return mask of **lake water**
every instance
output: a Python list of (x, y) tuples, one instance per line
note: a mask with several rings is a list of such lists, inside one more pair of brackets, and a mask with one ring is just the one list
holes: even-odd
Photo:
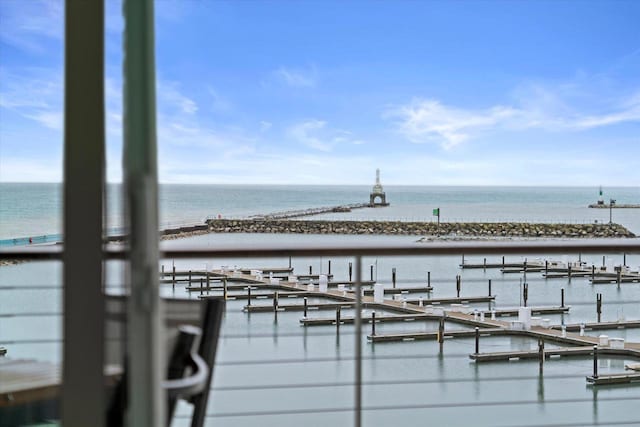
[[(640, 426), (640, 387), (627, 386), (592, 389), (586, 386), (585, 376), (591, 374), (591, 359), (549, 359), (543, 377), (539, 377), (537, 361), (475, 364), (467, 357), (473, 350), (473, 339), (447, 339), (442, 353), (433, 341), (363, 344), (363, 426), (408, 425), (462, 426), (601, 425), (626, 422)], [(301, 312), (250, 314), (242, 312), (243, 301), (229, 301), (222, 329), (210, 403), (208, 425), (223, 426), (273, 425), (292, 426), (348, 425), (352, 423), (354, 333), (351, 325), (343, 325), (337, 334), (335, 326), (300, 327)], [(350, 213), (327, 215), (333, 217), (432, 220), (431, 209), (440, 206), (443, 220), (504, 220), (574, 222), (608, 221), (609, 211), (585, 208), (597, 198), (597, 188), (387, 187), (390, 208), (356, 210)], [(0, 268), (0, 345), (6, 346), (11, 357), (60, 361), (61, 265), (50, 262), (22, 264)], [(162, 186), (161, 219), (164, 223), (198, 221), (209, 215), (240, 216), (297, 208), (352, 203), (367, 200), (369, 187)], [(455, 274), (462, 274), (462, 296), (487, 295), (487, 281), (491, 278), (496, 307), (516, 307), (520, 303), (520, 275), (503, 275), (497, 270), (459, 270), (459, 257), (386, 257), (364, 259), (365, 277), (373, 264), (378, 282), (391, 284), (391, 269), (396, 267), (399, 287), (423, 285), (430, 270), (435, 298), (455, 296)], [(565, 288), (569, 314), (543, 316), (555, 324), (595, 321), (595, 293), (603, 293), (603, 320), (640, 319), (640, 284), (591, 286), (586, 279), (543, 280), (539, 274), (528, 274), (530, 306), (559, 305), (561, 288)], [(2, 238), (59, 233), (60, 194), (57, 185), (0, 184), (0, 228)], [(231, 244), (270, 243), (413, 243), (419, 236), (366, 236), (211, 234), (161, 243), (165, 248), (225, 246)], [(288, 258), (247, 260), (229, 259), (175, 260), (177, 269), (222, 265), (287, 266)], [(511, 337), (481, 338), (481, 352), (538, 348), (534, 340)], [(377, 333), (436, 330), (437, 322), (378, 323)], [(297, 272), (327, 271), (328, 258), (293, 258), (292, 263)], [(636, 210), (613, 210), (614, 219), (640, 235), (640, 213)], [(639, 203), (639, 188), (604, 189), (617, 203)], [(600, 373), (621, 372), (632, 360), (601, 358)], [(115, 292), (121, 283), (122, 270), (114, 261), (107, 266), (107, 285)], [(347, 279), (348, 259), (332, 258), (332, 273), (338, 278)], [(194, 299), (181, 286), (162, 285), (163, 295)], [(595, 331), (640, 342), (640, 330)], [(112, 191), (109, 219), (112, 226), (119, 226), (118, 203)], [(185, 405), (180, 407), (174, 425), (187, 425)], [(623, 254), (611, 254), (604, 260), (608, 265), (620, 264)], [(627, 264), (638, 270), (640, 255), (627, 255)], [(584, 261), (601, 264), (602, 256), (581, 256)], [(332, 312), (311, 312), (310, 317), (332, 317)], [(578, 254), (567, 254), (553, 259), (576, 260)], [(447, 324), (447, 329), (462, 329), (459, 325)], [(522, 258), (506, 254), (508, 261)], [(162, 260), (166, 268), (174, 261)], [(467, 261), (483, 261), (478, 256)], [(486, 309), (488, 303), (474, 305)], [(345, 316), (354, 312), (343, 310)]]

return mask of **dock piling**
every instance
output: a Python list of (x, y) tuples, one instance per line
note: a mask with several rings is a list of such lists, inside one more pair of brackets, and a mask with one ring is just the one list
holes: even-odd
[(569, 282), (571, 281), (572, 273), (572, 268), (571, 264), (568, 264), (567, 272), (568, 276), (568, 280)]
[(273, 297), (273, 306), (274, 312), (277, 312), (279, 302), (279, 298), (278, 291), (275, 291)]
[(565, 306), (565, 290), (563, 287), (561, 290), (561, 308), (564, 308)]
[(479, 342), (480, 336), (479, 327), (476, 326), (475, 329), (475, 354), (478, 355), (479, 353)]
[(596, 307), (597, 315), (597, 322), (599, 323), (601, 322), (602, 304), (602, 295), (603, 294), (599, 293), (597, 295)]
[(543, 375), (543, 370), (545, 358), (544, 351), (544, 340), (540, 338), (538, 341), (539, 362), (539, 373)]
[(308, 298), (306, 297), (304, 297), (303, 302), (304, 306), (303, 311), (303, 317), (306, 318), (307, 318), (308, 302)]
[(173, 266), (172, 278), (172, 282), (173, 288), (175, 288), (176, 278), (176, 269), (174, 264)]
[(328, 260), (328, 274), (330, 277), (331, 273), (331, 260)]
[(338, 306), (336, 308), (336, 327), (338, 331), (340, 326), (341, 320), (341, 308), (342, 307)]
[(288, 261), (289, 261), (288, 264), (289, 269), (291, 269), (292, 265), (292, 261), (291, 256), (287, 257), (289, 258)]
[(461, 284), (461, 277), (460, 275), (456, 275), (456, 287), (457, 297), (460, 298)]
[(311, 276), (313, 274), (312, 271), (312, 265), (309, 265), (309, 275)]
[(248, 286), (247, 289), (247, 305), (250, 306), (251, 304), (251, 286)]
[(461, 256), (461, 265), (463, 265), (464, 267), (465, 262), (465, 258), (463, 253)]
[(394, 289), (396, 286), (396, 267), (392, 268), (392, 285)]
[(626, 253), (623, 253), (623, 266), (627, 266), (626, 259)]
[(375, 326), (376, 320), (376, 315), (375, 311), (372, 311), (372, 326), (371, 335), (374, 336), (375, 336), (376, 332), (376, 324)]
[(492, 279), (488, 279), (488, 296), (491, 296), (492, 294)]
[(603, 267), (607, 264), (605, 262), (606, 256), (603, 255), (602, 260), (602, 265)]
[(430, 287), (431, 287), (431, 273), (429, 270), (427, 273), (427, 286)]
[(353, 269), (353, 265), (352, 262), (349, 262), (348, 266), (349, 278), (350, 283), (352, 280)]
[(502, 256), (502, 268), (504, 268), (505, 264), (505, 258), (506, 257)]
[(595, 280), (595, 265), (592, 264), (591, 269), (591, 276), (592, 282), (594, 278)]
[(523, 288), (523, 297), (524, 307), (527, 307), (528, 295), (528, 284), (526, 283), (524, 283)]
[(622, 276), (622, 268), (621, 268), (617, 270), (616, 275), (617, 287), (620, 288)]
[(225, 302), (228, 298), (228, 294), (227, 279), (225, 276), (223, 279), (223, 295)]
[(483, 258), (483, 269), (486, 270), (486, 264), (487, 266), (486, 258), (487, 257)]
[(370, 266), (370, 281), (372, 281), (373, 283), (374, 277), (374, 266), (372, 263)]
[(192, 283), (192, 272), (193, 271), (189, 270), (188, 275), (188, 282), (190, 286)]
[(548, 274), (548, 260), (545, 260), (545, 277), (546, 279), (546, 275)]
[(594, 345), (593, 348), (593, 378), (598, 378), (598, 349), (597, 345)]

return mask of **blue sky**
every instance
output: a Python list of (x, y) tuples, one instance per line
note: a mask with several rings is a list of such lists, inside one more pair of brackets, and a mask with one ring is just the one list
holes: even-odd
[[(640, 1), (416, 1), (406, 2), (300, 1), (260, 2), (176, 1), (160, 0), (156, 2), (159, 165), (160, 182), (193, 183), (371, 184), (378, 166), (385, 184), (443, 185), (640, 185)], [(60, 1), (0, 0), (0, 181), (60, 181), (62, 174), (63, 6)], [(121, 180), (122, 120), (122, 32), (121, 3), (108, 1), (106, 29), (107, 165), (109, 181)]]

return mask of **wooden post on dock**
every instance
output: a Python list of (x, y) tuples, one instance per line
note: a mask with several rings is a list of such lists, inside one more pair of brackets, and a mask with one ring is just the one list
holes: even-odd
[(488, 296), (491, 296), (492, 294), (492, 279), (488, 279)]
[(593, 379), (598, 378), (598, 349), (597, 345), (593, 345)]
[(348, 266), (349, 278), (350, 283), (352, 280), (353, 267), (352, 262), (349, 262)]
[(543, 370), (545, 358), (544, 351), (544, 340), (540, 338), (538, 340), (539, 366), (539, 373), (543, 375)]
[(374, 310), (372, 313), (372, 328), (371, 335), (374, 336), (375, 336), (376, 332), (376, 324), (375, 326), (376, 320), (376, 314)]
[(440, 348), (440, 350), (442, 350), (444, 341), (444, 324), (445, 326), (444, 316), (439, 320), (438, 333), (438, 341)]
[(457, 297), (460, 298), (461, 284), (461, 277), (460, 275), (456, 275), (456, 285)]
[(189, 270), (188, 275), (188, 284), (191, 285), (192, 281), (192, 272), (193, 271)]
[(279, 299), (278, 291), (277, 290), (274, 292), (273, 301), (273, 306), (274, 312), (277, 312), (278, 307)]
[(502, 256), (502, 268), (504, 268), (505, 264), (505, 256)]
[(524, 307), (527, 307), (528, 295), (528, 285), (529, 284), (525, 283), (523, 285), (523, 297)]
[(602, 302), (602, 295), (603, 294), (599, 293), (597, 295), (597, 308), (596, 306), (597, 312), (597, 322), (599, 323), (601, 322)]
[(225, 276), (223, 279), (223, 297), (225, 301), (227, 300), (228, 292), (227, 283), (227, 279)]
[(524, 269), (524, 273), (526, 276), (527, 268), (527, 260), (526, 257), (523, 264)]
[(431, 287), (431, 273), (429, 270), (427, 273), (427, 286), (430, 287)]
[(483, 269), (486, 270), (486, 258), (487, 257), (483, 258)]
[(203, 280), (201, 277), (200, 282), (201, 296), (203, 293)]
[(304, 306), (303, 310), (303, 314), (304, 318), (307, 318), (308, 304), (308, 298), (306, 297), (304, 297), (303, 302)]
[(247, 289), (247, 298), (248, 302), (247, 305), (250, 306), (251, 306), (251, 286), (248, 286)]
[(172, 284), (174, 289), (175, 288), (176, 278), (176, 272), (175, 265), (173, 265), (172, 280)]
[(603, 255), (602, 260), (602, 266), (604, 267), (606, 263), (605, 264), (605, 260), (606, 256)]
[(312, 271), (312, 265), (310, 265), (309, 268), (309, 275), (311, 276), (313, 274)]
[(545, 260), (545, 277), (546, 279), (546, 275), (548, 274), (548, 260)]
[(565, 306), (565, 289), (563, 288), (561, 288), (561, 308), (564, 308)]
[(331, 275), (331, 260), (328, 260), (328, 275)]
[(570, 283), (571, 279), (572, 272), (572, 268), (571, 264), (568, 264), (567, 272), (568, 276), (568, 280)]
[(617, 287), (620, 288), (621, 282), (622, 270), (622, 266), (617, 270), (616, 275)]
[(292, 266), (292, 261), (291, 256), (287, 257), (289, 258), (288, 261), (289, 261), (288, 266), (290, 270)]
[(480, 336), (479, 327), (476, 326), (475, 329), (475, 354), (478, 355), (479, 353), (479, 342)]
[(374, 277), (374, 266), (372, 263), (370, 266), (370, 281), (372, 281), (373, 283)]
[(462, 254), (461, 257), (461, 265), (464, 265), (465, 261), (464, 254)]
[(626, 261), (626, 253), (623, 253), (623, 266), (627, 266)]
[(592, 264), (591, 271), (591, 276), (592, 282), (595, 278), (595, 265)]
[(392, 268), (392, 287), (395, 288), (396, 288), (396, 267)]
[(336, 308), (336, 327), (338, 331), (340, 326), (341, 320), (341, 307), (339, 304)]

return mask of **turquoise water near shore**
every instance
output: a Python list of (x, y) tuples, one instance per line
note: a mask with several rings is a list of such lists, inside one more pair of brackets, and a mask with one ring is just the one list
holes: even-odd
[[(479, 364), (469, 362), (473, 339), (447, 339), (442, 354), (433, 341), (370, 344), (363, 340), (364, 426), (412, 425), (460, 426), (603, 425), (624, 422), (638, 426), (640, 418), (635, 409), (640, 398), (640, 387), (629, 386), (592, 389), (585, 386), (585, 376), (591, 374), (591, 359), (553, 359), (546, 362), (544, 375), (539, 377), (537, 361)], [(351, 325), (343, 325), (337, 334), (335, 326), (301, 328), (299, 312), (248, 314), (241, 311), (245, 302), (229, 300), (223, 324), (209, 410), (208, 426), (254, 426), (258, 425), (305, 426), (348, 425), (352, 424), (354, 332)], [(586, 208), (597, 196), (597, 188), (391, 187), (385, 188), (392, 204), (389, 208), (356, 210), (350, 213), (325, 215), (332, 218), (431, 219), (431, 208), (441, 207), (444, 219), (576, 222), (608, 221), (608, 211)], [(47, 262), (22, 264), (0, 268), (0, 345), (8, 348), (8, 357), (61, 361), (61, 264)], [(162, 186), (161, 219), (164, 223), (198, 221), (209, 215), (242, 216), (288, 209), (351, 203), (368, 199), (369, 187)], [(426, 273), (430, 270), (435, 298), (455, 296), (455, 274), (462, 274), (462, 296), (487, 295), (487, 281), (491, 278), (498, 308), (519, 306), (522, 275), (503, 275), (497, 270), (459, 270), (460, 257), (442, 256), (438, 257), (365, 257), (365, 278), (372, 264), (378, 281), (390, 285), (392, 268), (396, 268), (399, 286), (420, 286), (426, 282)], [(559, 305), (560, 289), (565, 288), (569, 314), (547, 316), (553, 324), (594, 321), (596, 292), (604, 294), (603, 320), (640, 319), (640, 284), (591, 286), (584, 278), (545, 280), (538, 273), (527, 276), (531, 306)], [(8, 236), (59, 232), (60, 192), (55, 185), (0, 184), (1, 234)], [(233, 244), (304, 244), (395, 243), (414, 244), (418, 236), (366, 236), (210, 234), (162, 242), (163, 248), (222, 247)], [(166, 268), (174, 262), (178, 269), (195, 269), (222, 265), (261, 266), (287, 266), (287, 258), (267, 259), (226, 259), (162, 260)], [(480, 351), (494, 351), (536, 349), (534, 340), (512, 337), (482, 337)], [(378, 324), (377, 333), (436, 330), (436, 321)], [(329, 263), (326, 257), (293, 258), (295, 271), (326, 271)], [(640, 212), (620, 209), (613, 212), (615, 220), (640, 235)], [(106, 278), (108, 292), (120, 292), (123, 275), (121, 263), (108, 262)], [(605, 189), (618, 202), (633, 203), (640, 199), (639, 188)], [(624, 365), (638, 361), (602, 357), (599, 368), (601, 374), (624, 371)], [(337, 278), (347, 278), (349, 258), (332, 258), (332, 271)], [(640, 342), (640, 329), (594, 332)], [(180, 298), (197, 298), (179, 286), (161, 285), (162, 295)], [(111, 193), (110, 225), (119, 225), (118, 204)], [(188, 406), (180, 405), (174, 426), (187, 425)], [(640, 268), (640, 255), (627, 255), (627, 264), (636, 269)], [(609, 266), (621, 263), (622, 254), (610, 254), (604, 261)], [(582, 256), (583, 261), (601, 263), (601, 256)], [(577, 259), (577, 253), (552, 258), (567, 261)], [(333, 312), (314, 312), (310, 317), (332, 317)], [(482, 262), (482, 257), (467, 257), (468, 262)], [(343, 310), (345, 316), (353, 315), (353, 310)], [(522, 258), (507, 255), (507, 261)], [(487, 302), (473, 307), (488, 308)], [(447, 325), (452, 330), (461, 326)]]

